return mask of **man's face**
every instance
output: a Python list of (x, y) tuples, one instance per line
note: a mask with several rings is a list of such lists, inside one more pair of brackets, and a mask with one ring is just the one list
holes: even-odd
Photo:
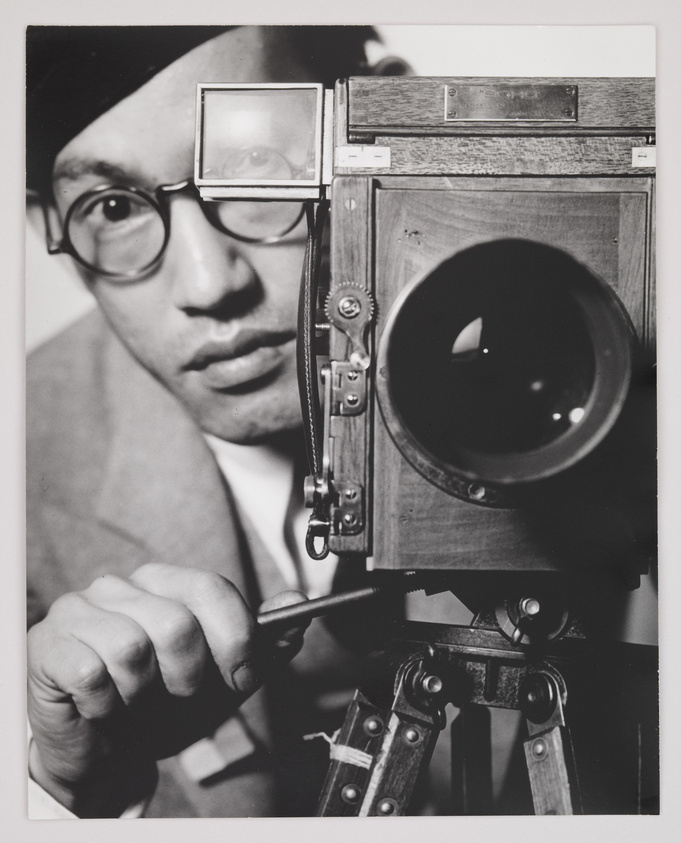
[[(304, 254), (304, 223), (279, 243), (271, 245), (247, 244), (234, 240), (211, 225), (194, 198), (182, 194), (171, 198), (171, 237), (160, 263), (143, 280), (121, 283), (85, 273), (88, 283), (112, 327), (136, 358), (182, 401), (204, 430), (233, 442), (254, 442), (300, 425), (300, 413), (296, 379), (295, 340), (298, 289)], [(54, 189), (62, 219), (75, 198), (105, 182), (134, 187), (150, 193), (160, 184), (173, 184), (193, 176), (196, 82), (257, 82), (308, 81), (294, 57), (277, 48), (276, 37), (251, 27), (232, 30), (186, 54), (87, 127), (60, 152), (54, 166)]]

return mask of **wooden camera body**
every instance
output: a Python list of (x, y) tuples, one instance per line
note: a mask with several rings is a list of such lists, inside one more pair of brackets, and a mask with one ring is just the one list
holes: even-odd
[[(344, 79), (336, 85), (333, 122), (334, 176), (331, 187), (331, 283), (324, 320), (329, 325), (328, 450), (333, 499), (330, 550), (367, 556), (373, 569), (480, 572), (557, 571), (576, 566), (606, 565), (643, 573), (655, 545), (655, 392), (650, 379), (654, 334), (654, 79), (589, 79), (403, 78)], [(356, 365), (364, 348), (369, 364)]]

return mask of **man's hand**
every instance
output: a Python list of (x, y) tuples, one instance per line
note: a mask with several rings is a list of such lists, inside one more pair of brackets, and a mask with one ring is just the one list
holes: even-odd
[[(151, 563), (138, 569), (129, 579), (112, 576), (99, 577), (87, 590), (66, 595), (56, 600), (45, 619), (30, 630), (28, 642), (28, 693), (29, 715), (34, 739), (29, 760), (31, 776), (50, 794), (79, 816), (116, 816), (152, 790), (156, 775), (156, 760), (176, 753), (212, 731), (261, 685), (271, 659), (291, 658), (302, 646), (302, 630), (281, 631), (276, 640), (258, 640), (255, 621), (235, 586), (216, 573)], [(286, 592), (264, 603), (262, 609), (274, 609), (306, 598), (297, 592)]]

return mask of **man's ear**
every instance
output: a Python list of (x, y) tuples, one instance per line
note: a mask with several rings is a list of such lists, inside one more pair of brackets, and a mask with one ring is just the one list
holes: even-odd
[(374, 76), (405, 76), (414, 75), (414, 71), (410, 64), (403, 59), (395, 56), (390, 55), (382, 58), (370, 68), (370, 74)]

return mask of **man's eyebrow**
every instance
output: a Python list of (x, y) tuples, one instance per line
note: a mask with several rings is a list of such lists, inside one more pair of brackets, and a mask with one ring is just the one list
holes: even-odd
[(97, 159), (84, 159), (75, 157), (63, 160), (56, 165), (53, 174), (53, 180), (65, 180), (76, 181), (85, 176), (91, 175), (100, 176), (113, 183), (122, 183), (126, 184), (140, 180), (135, 174), (115, 164)]

